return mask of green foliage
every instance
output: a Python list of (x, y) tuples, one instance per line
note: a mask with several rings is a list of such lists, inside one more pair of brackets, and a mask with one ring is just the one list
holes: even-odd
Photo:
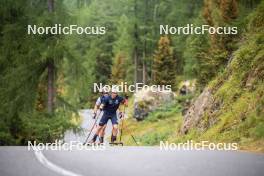
[(262, 21), (264, 17), (259, 15), (259, 14), (263, 13), (263, 2), (249, 17), (249, 25), (247, 33), (244, 33), (243, 41), (240, 44), (239, 49), (234, 52), (232, 61), (222, 74), (219, 74), (217, 79), (210, 85), (211, 89), (215, 91), (214, 96), (215, 100), (221, 103), (221, 107), (215, 116), (205, 115), (201, 123), (205, 123), (211, 118), (217, 118), (217, 123), (209, 127), (203, 132), (197, 132), (193, 138), (203, 140), (221, 141), (230, 142), (238, 142), (241, 147), (257, 150), (259, 149), (263, 150), (262, 146), (256, 143), (262, 141), (264, 136), (263, 129), (264, 106), (263, 105), (264, 97), (263, 90), (264, 82), (263, 84), (264, 68), (263, 62), (264, 54), (264, 47), (259, 43), (263, 43), (263, 35), (257, 28), (263, 28), (256, 23), (254, 28), (254, 21)]
[(238, 15), (238, 4), (237, 0), (221, 0), (220, 2), (220, 6), (221, 14), (222, 18), (226, 21), (230, 21), (232, 19), (236, 19)]
[[(63, 36), (39, 35), (28, 35), (25, 29), (28, 24), (45, 25), (51, 26), (56, 23), (65, 24), (65, 18), (67, 18), (67, 13), (61, 1), (56, 2), (56, 13), (47, 13), (47, 4), (42, 2), (24, 1), (18, 1), (15, 3), (9, 1), (1, 1), (1, 15), (3, 19), (1, 22), (0, 51), (1, 75), (0, 79), (1, 83), (0, 90), (1, 104), (0, 102), (1, 126), (5, 127), (0, 129), (1, 137), (1, 145), (20, 144), (25, 144), (23, 141), (28, 139), (27, 134), (23, 133), (27, 130), (27, 125), (35, 129), (37, 134), (36, 138), (40, 140), (48, 142), (50, 138), (42, 137), (37, 131), (42, 129), (36, 128), (40, 122), (35, 114), (41, 113), (45, 113), (46, 102), (47, 98), (47, 71), (48, 63), (53, 63), (55, 68), (61, 68), (64, 56), (65, 48)], [(59, 118), (59, 114), (52, 114), (53, 121), (46, 121), (47, 125), (50, 127), (50, 131), (58, 129), (58, 125), (53, 127), (58, 122), (64, 130), (68, 128), (63, 124), (68, 124), (70, 118)], [(57, 69), (53, 76), (55, 81), (54, 84), (59, 84), (59, 75), (63, 74)], [(59, 130), (60, 135), (63, 135), (63, 130)], [(31, 123), (25, 120), (30, 117)], [(59, 136), (54, 134), (54, 138)], [(65, 102), (60, 104), (64, 106)], [(45, 115), (48, 120), (48, 115)]]
[(157, 122), (164, 119), (169, 118), (174, 116), (174, 114), (181, 112), (181, 108), (182, 109), (180, 105), (179, 105), (175, 102), (171, 103), (170, 103), (166, 105), (164, 105), (160, 107), (153, 112), (149, 113), (150, 114), (146, 117), (146, 121), (153, 122)]
[(123, 80), (126, 76), (125, 63), (124, 59), (125, 60), (124, 56), (120, 54), (118, 54), (115, 59), (112, 68), (111, 82), (114, 84), (120, 84), (122, 82), (126, 82)]
[(175, 99), (179, 104), (183, 104), (187, 101), (191, 101), (195, 96), (194, 94), (190, 93), (191, 94), (183, 95), (178, 95)]
[(46, 114), (35, 112), (37, 113), (31, 114), (26, 114), (22, 115), (23, 117), (21, 124), (23, 130), (21, 130), (20, 134), (17, 135), (17, 142), (18, 144), (27, 145), (27, 141), (36, 141), (37, 143), (42, 142), (42, 143), (49, 142), (53, 142), (57, 139), (62, 139), (65, 131), (71, 128), (77, 128), (68, 120), (65, 119), (69, 118), (69, 114), (67, 115), (61, 112), (59, 113), (54, 114), (56, 115), (50, 117)]
[(252, 31), (253, 32), (261, 33), (262, 32), (264, 27), (263, 26), (264, 18), (263, 20), (264, 8), (264, 3), (262, 2), (257, 8), (256, 12), (255, 10), (251, 15), (250, 13), (249, 20), (250, 20), (248, 26), (248, 30)]
[[(212, 142), (237, 142), (240, 149), (257, 150), (263, 152), (264, 125), (264, 84), (263, 80), (264, 74), (264, 68), (263, 25), (263, 10), (264, 4), (262, 1), (254, 12), (251, 8), (251, 14), (247, 17), (244, 16), (250, 12), (241, 12), (246, 20), (241, 25), (247, 28), (240, 35), (242, 39), (231, 41), (237, 46), (229, 50), (231, 48), (222, 48), (215, 45), (216, 50), (212, 55), (208, 53), (213, 45), (211, 40), (217, 40), (220, 38), (210, 39), (207, 46), (203, 47), (197, 45), (202, 45), (205, 41), (206, 36), (201, 36), (200, 40), (194, 36), (188, 37), (187, 42), (192, 47), (186, 50), (184, 57), (189, 58), (185, 66), (186, 74), (191, 72), (187, 70), (199, 70), (198, 73), (203, 75), (202, 77), (198, 76), (198, 80), (205, 85), (210, 79), (209, 87), (213, 94), (215, 102), (219, 102), (219, 107), (210, 109), (204, 115), (198, 125), (190, 130), (187, 135), (181, 135), (179, 132), (182, 126), (182, 120), (177, 112), (170, 114), (172, 108), (165, 108), (165, 110), (158, 110), (151, 113), (145, 121), (136, 123), (132, 123), (133, 132), (142, 145), (157, 145), (160, 140), (167, 140), (173, 142), (184, 142), (188, 140), (200, 141), (205, 140)], [(222, 21), (223, 19), (216, 20), (222, 12), (214, 6), (217, 9), (207, 8), (207, 21), (213, 23)], [(180, 96), (176, 100), (179, 104), (189, 98), (185, 96)], [(227, 63), (224, 61), (229, 54), (232, 55)], [(162, 124), (167, 124), (167, 129), (162, 128)], [(224, 13), (237, 13), (228, 10)], [(199, 51), (205, 54), (200, 58)], [(222, 1), (222, 3), (228, 3), (232, 1)], [(214, 9), (218, 11), (210, 15)], [(231, 15), (228, 22), (232, 23)], [(240, 20), (242, 17), (235, 17)], [(211, 7), (212, 4), (207, 4), (207, 5)], [(173, 131), (169, 129), (172, 126)], [(206, 1), (211, 3), (213, 1)], [(207, 58), (202, 57), (207, 56)]]
[(149, 114), (145, 120), (141, 122), (135, 122), (130, 119), (125, 123), (129, 123), (126, 125), (126, 129), (123, 136), (125, 143), (129, 145), (134, 145), (134, 141), (131, 138), (131, 134), (135, 137), (136, 141), (141, 145), (145, 146), (146, 145), (159, 145), (160, 141), (165, 141), (170, 139), (176, 132), (177, 134), (177, 130), (180, 126), (182, 118), (180, 115), (181, 110), (181, 106), (176, 102), (178, 101), (173, 101), (173, 102), (165, 104), (161, 106), (157, 109)]
[(132, 52), (134, 47), (133, 44), (133, 39), (131, 35), (131, 27), (132, 27), (126, 15), (122, 15), (119, 20), (117, 25), (117, 29), (116, 36), (117, 40), (115, 41), (113, 50), (114, 52), (115, 57), (113, 63), (112, 69), (111, 82), (117, 84), (121, 82), (127, 82), (130, 84), (134, 83), (133, 82), (133, 65), (132, 58), (133, 52)]
[[(225, 137), (230, 134), (230, 124), (237, 120), (242, 121), (247, 114), (255, 120), (246, 119), (231, 138), (240, 139), (239, 131), (251, 125), (252, 129), (246, 135), (259, 138), (263, 135), (261, 119), (263, 103), (262, 93), (259, 87), (264, 76), (263, 69), (263, 2), (259, 5), (257, 10), (254, 9), (261, 1), (243, 1), (225, 0), (217, 1), (189, 0), (167, 1), (145, 0), (132, 0), (86, 1), (82, 0), (74, 1), (67, 0), (61, 1), (54, 1), (54, 12), (48, 12), (47, 1), (21, 0), (2, 0), (0, 4), (0, 98), (0, 137), (1, 145), (24, 144), (27, 140), (52, 141), (63, 136), (64, 130), (75, 127), (70, 124), (72, 112), (76, 113), (77, 109), (86, 108), (92, 105), (97, 96), (92, 91), (94, 81), (106, 84), (111, 81), (117, 83), (124, 80), (129, 84), (146, 79), (145, 83), (170, 84), (175, 88), (176, 80), (183, 77), (183, 68), (185, 78), (195, 78), (201, 88), (217, 76), (217, 77), (210, 85), (216, 92), (215, 96), (227, 104), (225, 108), (230, 111), (220, 117), (221, 121), (215, 131), (229, 131), (224, 133)], [(158, 25), (163, 24), (171, 26), (183, 26), (189, 23), (199, 26), (206, 23), (215, 26), (238, 26), (241, 30), (237, 36), (223, 35), (177, 35), (160, 37)], [(39, 26), (52, 26), (56, 24), (66, 25), (75, 24), (81, 26), (105, 26), (107, 30), (106, 35), (28, 35), (25, 29), (28, 24), (35, 24)], [(156, 123), (167, 120), (173, 123), (174, 115), (180, 112), (177, 106), (158, 110), (150, 114), (146, 123)], [(54, 95), (54, 114), (46, 114), (48, 107), (48, 78), (55, 79), (52, 88)], [(154, 134), (144, 142), (150, 144), (156, 143), (158, 139), (163, 139), (165, 134), (172, 134), (172, 130), (168, 133), (164, 128), (161, 135)], [(242, 100), (251, 96), (260, 98), (256, 101), (250, 99), (250, 103), (256, 104), (256, 109), (250, 111), (247, 105)], [(247, 108), (248, 112), (238, 113), (233, 119), (230, 106), (238, 112)], [(177, 97), (180, 103), (193, 97)], [(50, 63), (54, 71), (52, 75), (48, 74)], [(230, 67), (225, 71), (225, 66)], [(252, 12), (251, 16), (245, 17)], [(231, 63), (227, 63), (233, 59)]]
[[(188, 78), (197, 78), (200, 80), (202, 80), (203, 75), (200, 73), (204, 70), (200, 67), (202, 67), (203, 60), (206, 56), (206, 54), (205, 54), (209, 46), (208, 41), (208, 36), (206, 35), (191, 35), (187, 38), (185, 46), (186, 48), (184, 51), (184, 55), (183, 55), (185, 59), (184, 68), (184, 73), (187, 79)], [(194, 21), (194, 25), (201, 26), (203, 23), (203, 21), (200, 16)]]
[(152, 132), (144, 134), (143, 136), (138, 139), (138, 142), (141, 144), (148, 146), (158, 145), (160, 142), (161, 141), (166, 141), (166, 140), (170, 134), (171, 133), (165, 133), (153, 132), (152, 130)]

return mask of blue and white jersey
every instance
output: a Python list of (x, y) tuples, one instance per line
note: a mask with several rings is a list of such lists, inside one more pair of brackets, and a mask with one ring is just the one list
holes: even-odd
[(118, 109), (120, 104), (124, 101), (124, 98), (120, 96), (115, 97), (114, 99), (110, 96), (106, 97), (103, 101), (102, 104), (104, 104), (104, 108), (103, 109), (104, 113), (109, 114), (115, 114), (117, 110)]
[(106, 97), (108, 97), (108, 95), (106, 94), (104, 95), (103, 95), (99, 97), (98, 98), (96, 102), (96, 105), (99, 106), (100, 106)]

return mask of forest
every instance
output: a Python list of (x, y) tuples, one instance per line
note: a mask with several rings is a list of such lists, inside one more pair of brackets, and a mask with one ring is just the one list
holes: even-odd
[[(61, 138), (66, 130), (70, 129), (79, 130), (75, 122), (78, 121), (78, 110), (92, 108), (98, 95), (93, 92), (93, 83), (116, 84), (123, 82), (130, 84), (141, 83), (151, 85), (172, 85), (172, 90), (176, 92), (179, 90), (179, 82), (186, 80), (195, 80), (197, 95), (207, 86), (216, 88), (226, 81), (226, 75), (233, 73), (237, 70), (242, 77), (227, 86), (216, 94), (227, 99), (222, 99), (230, 104), (235, 100), (225, 96), (228, 91), (234, 90), (238, 94), (232, 95), (238, 97), (244, 93), (244, 77), (250, 75), (256, 79), (252, 82), (255, 86), (245, 92), (258, 91), (258, 106), (256, 118), (261, 117), (258, 133), (262, 139), (264, 126), (263, 117), (263, 105), (264, 49), (264, 1), (259, 0), (103, 0), (0, 0), (0, 7), (0, 139), (0, 145), (25, 145), (28, 141), (35, 140), (39, 142), (46, 142)], [(103, 26), (107, 29), (104, 35), (55, 35), (51, 34), (41, 35), (28, 35), (27, 30), (27, 25), (54, 26), (56, 23), (66, 27), (72, 24), (80, 26)], [(206, 34), (200, 35), (160, 35), (160, 25), (181, 26), (187, 26), (185, 24), (219, 26), (236, 26), (239, 34), (231, 35)], [(229, 73), (226, 69), (234, 57), (239, 61), (232, 65), (232, 69)], [(233, 87), (237, 84), (243, 84), (237, 90)]]

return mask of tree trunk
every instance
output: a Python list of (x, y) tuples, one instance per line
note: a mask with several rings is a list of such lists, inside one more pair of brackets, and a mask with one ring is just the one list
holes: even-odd
[(50, 115), (53, 111), (54, 107), (54, 89), (55, 91), (54, 82), (54, 73), (55, 69), (53, 60), (52, 60), (48, 62), (48, 67), (47, 65), (48, 73), (48, 95), (47, 110)]
[[(53, 57), (48, 60), (47, 68), (48, 72), (48, 85), (47, 89), (48, 93), (47, 107), (47, 111), (49, 114), (53, 113), (54, 105), (55, 88), (54, 85), (54, 77), (55, 69)], [(48, 0), (48, 9), (49, 13), (52, 13), (54, 10), (54, 0)]]
[(135, 46), (134, 51), (134, 63), (135, 67), (134, 72), (134, 83), (135, 85), (138, 81), (138, 55), (137, 46)]
[(148, 13), (147, 15), (148, 10), (145, 9), (148, 9), (148, 0), (145, 0), (145, 6), (144, 21), (144, 43), (143, 56), (142, 65), (143, 63), (142, 68), (142, 81), (145, 86), (146, 82), (146, 73), (147, 75), (146, 61), (147, 43), (146, 39), (147, 35), (147, 19)]
[(51, 14), (54, 10), (54, 0), (48, 0), (48, 10)]
[(145, 86), (146, 83), (146, 69), (145, 56), (145, 51), (143, 54), (143, 60), (142, 73), (142, 81)]
[(138, 81), (138, 47), (137, 49), (138, 41), (138, 33), (137, 18), (137, 0), (135, 0), (134, 3), (134, 13), (135, 17), (134, 32), (135, 43), (134, 52), (134, 63), (135, 67), (134, 74), (134, 83), (135, 85)]

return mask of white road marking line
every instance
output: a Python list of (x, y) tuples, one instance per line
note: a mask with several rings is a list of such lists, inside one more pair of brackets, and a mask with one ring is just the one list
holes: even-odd
[(47, 168), (59, 174), (66, 176), (82, 176), (82, 175), (74, 173), (61, 167), (56, 165), (48, 160), (43, 154), (42, 152), (35, 148), (34, 151), (34, 153), (39, 162)]

